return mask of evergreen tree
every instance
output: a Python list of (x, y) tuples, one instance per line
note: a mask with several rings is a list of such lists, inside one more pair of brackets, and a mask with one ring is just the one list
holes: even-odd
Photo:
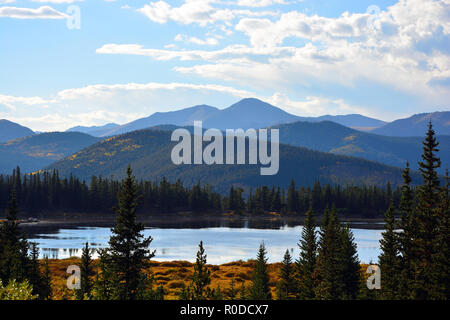
[(235, 286), (235, 282), (234, 277), (231, 281), (227, 296), (231, 300), (235, 300), (237, 296), (238, 292)]
[(204, 300), (205, 298), (204, 292), (206, 287), (210, 284), (211, 280), (210, 270), (206, 267), (207, 257), (204, 250), (202, 241), (200, 241), (199, 248), (197, 253), (196, 262), (194, 266), (194, 273), (192, 279), (193, 296), (194, 300)]
[(288, 190), (287, 201), (287, 209), (288, 213), (295, 213), (297, 212), (298, 198), (297, 193), (295, 187), (295, 183), (293, 179), (291, 179), (290, 185)]
[(239, 300), (247, 300), (248, 298), (248, 291), (246, 287), (244, 282), (242, 282), (239, 292)]
[(4, 283), (9, 283), (9, 281), (14, 279), (20, 283), (29, 278), (27, 272), (29, 264), (28, 251), (29, 246), (23, 234), (19, 231), (18, 224), (18, 208), (14, 190), (11, 194), (6, 215), (7, 220), (1, 224), (0, 229), (0, 279)]
[(121, 189), (118, 195), (118, 204), (116, 225), (111, 230), (112, 234), (109, 241), (109, 247), (106, 252), (105, 262), (110, 270), (110, 275), (114, 277), (115, 289), (118, 293), (110, 296), (115, 296), (122, 300), (134, 300), (138, 294), (137, 290), (140, 286), (140, 281), (143, 281), (143, 270), (147, 268), (149, 260), (154, 256), (154, 251), (150, 251), (149, 247), (152, 241), (152, 237), (144, 238), (142, 233), (144, 229), (144, 225), (136, 222), (136, 210), (139, 204), (140, 198), (138, 191), (138, 187), (132, 174), (130, 165), (127, 170), (127, 177), (123, 180)]
[(423, 144), (423, 149), (422, 160), (419, 164), (423, 182), (418, 188), (418, 200), (417, 211), (413, 222), (416, 226), (418, 232), (413, 240), (414, 256), (411, 262), (414, 276), (412, 288), (412, 294), (413, 298), (422, 300), (433, 298), (433, 288), (435, 287), (433, 271), (433, 265), (436, 246), (437, 224), (438, 226), (437, 215), (439, 200), (440, 183), (436, 169), (440, 167), (440, 159), (435, 155), (439, 150), (434, 130), (430, 121), (428, 128), (427, 134)]
[(343, 299), (356, 299), (359, 291), (361, 278), (361, 271), (360, 262), (357, 255), (357, 246), (354, 240), (354, 236), (347, 223), (346, 225), (342, 227), (342, 238), (341, 257), (340, 262), (342, 266), (343, 294)]
[(399, 239), (400, 269), (398, 277), (398, 299), (408, 299), (410, 296), (410, 282), (412, 278), (411, 262), (413, 251), (411, 238), (414, 238), (416, 225), (412, 222), (413, 216), (413, 204), (414, 196), (410, 186), (412, 180), (410, 174), (409, 162), (408, 161), (402, 174), (403, 182), (401, 189), (401, 198), (399, 208), (401, 213), (400, 228), (403, 231), (398, 234)]
[(34, 243), (31, 243), (31, 247), (29, 261), (29, 265), (27, 269), (28, 277), (29, 281), (33, 288), (33, 293), (37, 295), (39, 299), (42, 299), (41, 295), (42, 279), (40, 269), (39, 260), (39, 250), (36, 243), (32, 242)]
[(449, 183), (449, 173), (447, 168), (445, 178), (445, 186), (441, 187), (440, 198), (440, 203), (438, 209), (438, 230), (437, 230), (433, 260), (433, 279), (434, 287), (432, 293), (432, 298), (441, 300), (450, 299), (450, 230), (450, 206)]
[(296, 289), (294, 274), (294, 269), (292, 263), (292, 259), (288, 249), (286, 251), (282, 263), (280, 273), (280, 280), (277, 286), (277, 300), (283, 300), (292, 299), (295, 293)]
[(302, 237), (299, 244), (300, 252), (300, 256), (297, 262), (297, 272), (299, 288), (298, 289), (298, 298), (307, 300), (314, 299), (315, 295), (314, 291), (315, 287), (314, 271), (315, 271), (317, 259), (317, 242), (312, 207), (312, 201), (310, 201), (310, 209), (307, 211), (304, 225), (302, 229)]
[(80, 271), (81, 271), (80, 288), (77, 292), (77, 299), (82, 300), (85, 298), (90, 298), (93, 284), (92, 285), (91, 278), (94, 273), (93, 269), (92, 260), (92, 249), (90, 249), (88, 243), (86, 241), (85, 246), (82, 250), (81, 262), (81, 266)]
[(321, 237), (319, 241), (316, 272), (318, 283), (315, 289), (315, 293), (316, 299), (323, 300), (336, 300), (342, 298), (344, 288), (342, 274), (341, 254), (342, 240), (342, 233), (340, 225), (336, 215), (336, 211), (334, 207), (331, 211), (325, 210), (324, 220), (322, 224)]
[(270, 300), (272, 297), (271, 292), (269, 286), (269, 277), (267, 271), (267, 260), (266, 255), (267, 253), (265, 248), (264, 241), (260, 246), (258, 251), (257, 258), (255, 263), (253, 275), (252, 280), (252, 285), (249, 292), (250, 296), (249, 298), (255, 300)]
[(115, 300), (119, 299), (117, 287), (118, 285), (118, 277), (116, 277), (112, 269), (112, 265), (110, 257), (107, 248), (97, 250), (99, 257), (99, 263), (98, 265), (99, 271), (97, 275), (93, 290), (93, 298), (97, 300)]
[(40, 294), (40, 298), (43, 299), (50, 299), (52, 296), (52, 290), (51, 277), (48, 257), (44, 257), (44, 271), (42, 275), (41, 285)]
[(395, 226), (394, 207), (392, 201), (385, 215), (385, 230), (382, 234), (382, 238), (380, 241), (380, 248), (382, 252), (379, 257), (379, 264), (381, 271), (381, 277), (382, 289), (381, 295), (383, 299), (393, 300), (398, 298), (398, 278), (400, 269), (399, 246), (398, 236), (395, 231)]

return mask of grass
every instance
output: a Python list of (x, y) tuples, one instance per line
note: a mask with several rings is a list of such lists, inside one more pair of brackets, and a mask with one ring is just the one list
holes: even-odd
[[(178, 299), (178, 293), (183, 285), (189, 285), (193, 272), (193, 263), (186, 261), (165, 261), (163, 262), (151, 261), (147, 272), (153, 275), (157, 286), (162, 285), (166, 293), (165, 299), (171, 300)], [(235, 282), (235, 289), (239, 290), (243, 283), (246, 287), (250, 287), (254, 263), (254, 259), (247, 261), (236, 261), (219, 265), (206, 265), (211, 271), (211, 288), (217, 288), (219, 285), (221, 289), (226, 295), (230, 287), (233, 278)], [(67, 259), (49, 259), (49, 265), (52, 278), (53, 299), (70, 299), (72, 295), (67, 289), (66, 283), (69, 276), (66, 272), (69, 265), (80, 265), (81, 261), (79, 258), (69, 258)], [(269, 285), (272, 291), (273, 298), (275, 297), (276, 285), (279, 280), (279, 271), (282, 263), (272, 263), (268, 265), (268, 272), (270, 279)], [(95, 272), (97, 272), (98, 259), (93, 262)], [(366, 270), (367, 265), (362, 265), (362, 273)]]

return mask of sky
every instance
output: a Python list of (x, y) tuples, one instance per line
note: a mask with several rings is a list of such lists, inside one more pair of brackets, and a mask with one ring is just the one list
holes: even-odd
[(404, 118), (416, 113), (450, 110), (450, 0), (349, 1), (343, 0), (166, 0), (159, 1), (119, 0), (0, 0), (0, 116), (39, 131), (62, 131), (77, 125), (101, 125), (111, 122), (122, 124), (158, 112), (170, 111), (201, 104), (225, 108), (245, 97), (256, 97), (299, 116), (313, 116), (358, 113), (387, 121)]

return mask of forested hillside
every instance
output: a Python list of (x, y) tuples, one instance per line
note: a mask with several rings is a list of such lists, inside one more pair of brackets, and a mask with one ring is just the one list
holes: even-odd
[(179, 179), (187, 186), (196, 185), (200, 180), (202, 184), (210, 184), (219, 192), (228, 192), (230, 186), (234, 184), (248, 190), (250, 186), (277, 185), (288, 188), (291, 179), (295, 180), (298, 185), (311, 186), (317, 181), (324, 183), (384, 185), (389, 181), (394, 185), (401, 182), (401, 173), (400, 169), (361, 159), (309, 150), (309, 149), (284, 145), (280, 145), (280, 162), (278, 174), (271, 176), (260, 176), (260, 165), (174, 165), (171, 160), (171, 150), (175, 143), (170, 141), (171, 132), (155, 130), (140, 130), (106, 139), (95, 144), (47, 167), (47, 171), (55, 169), (63, 176), (73, 175), (83, 179), (89, 179), (94, 175), (106, 177), (122, 178), (126, 168), (130, 163), (138, 179), (152, 180), (164, 177), (173, 182)]

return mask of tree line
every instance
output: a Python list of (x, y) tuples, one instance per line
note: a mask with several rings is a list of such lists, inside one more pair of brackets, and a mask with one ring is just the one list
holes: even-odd
[[(141, 205), (138, 210), (142, 213), (160, 213), (185, 211), (200, 212), (213, 212), (233, 211), (240, 214), (263, 214), (269, 212), (275, 212), (285, 215), (304, 215), (309, 208), (311, 199), (313, 211), (323, 212), (327, 206), (335, 205), (337, 212), (346, 216), (382, 217), (392, 198), (394, 205), (399, 205), (401, 194), (400, 187), (393, 189), (388, 182), (385, 187), (348, 185), (344, 186), (315, 183), (312, 187), (296, 187), (295, 181), (292, 180), (287, 190), (275, 186), (269, 187), (263, 186), (248, 190), (246, 194), (242, 188), (231, 186), (228, 194), (222, 195), (214, 191), (214, 188), (208, 185), (201, 185), (200, 181), (191, 188), (185, 187), (180, 180), (172, 183), (163, 177), (160, 181), (137, 181), (137, 187), (142, 197)], [(22, 214), (31, 216), (44, 215), (48, 213), (75, 212), (110, 214), (113, 207), (117, 206), (117, 195), (121, 185), (120, 181), (93, 176), (89, 184), (71, 175), (67, 177), (60, 177), (58, 171), (45, 171), (32, 174), (22, 174), (18, 166), (10, 175), (0, 175), (0, 210), (6, 210), (9, 196), (13, 190), (20, 207)], [(413, 198), (415, 192), (412, 188)]]

